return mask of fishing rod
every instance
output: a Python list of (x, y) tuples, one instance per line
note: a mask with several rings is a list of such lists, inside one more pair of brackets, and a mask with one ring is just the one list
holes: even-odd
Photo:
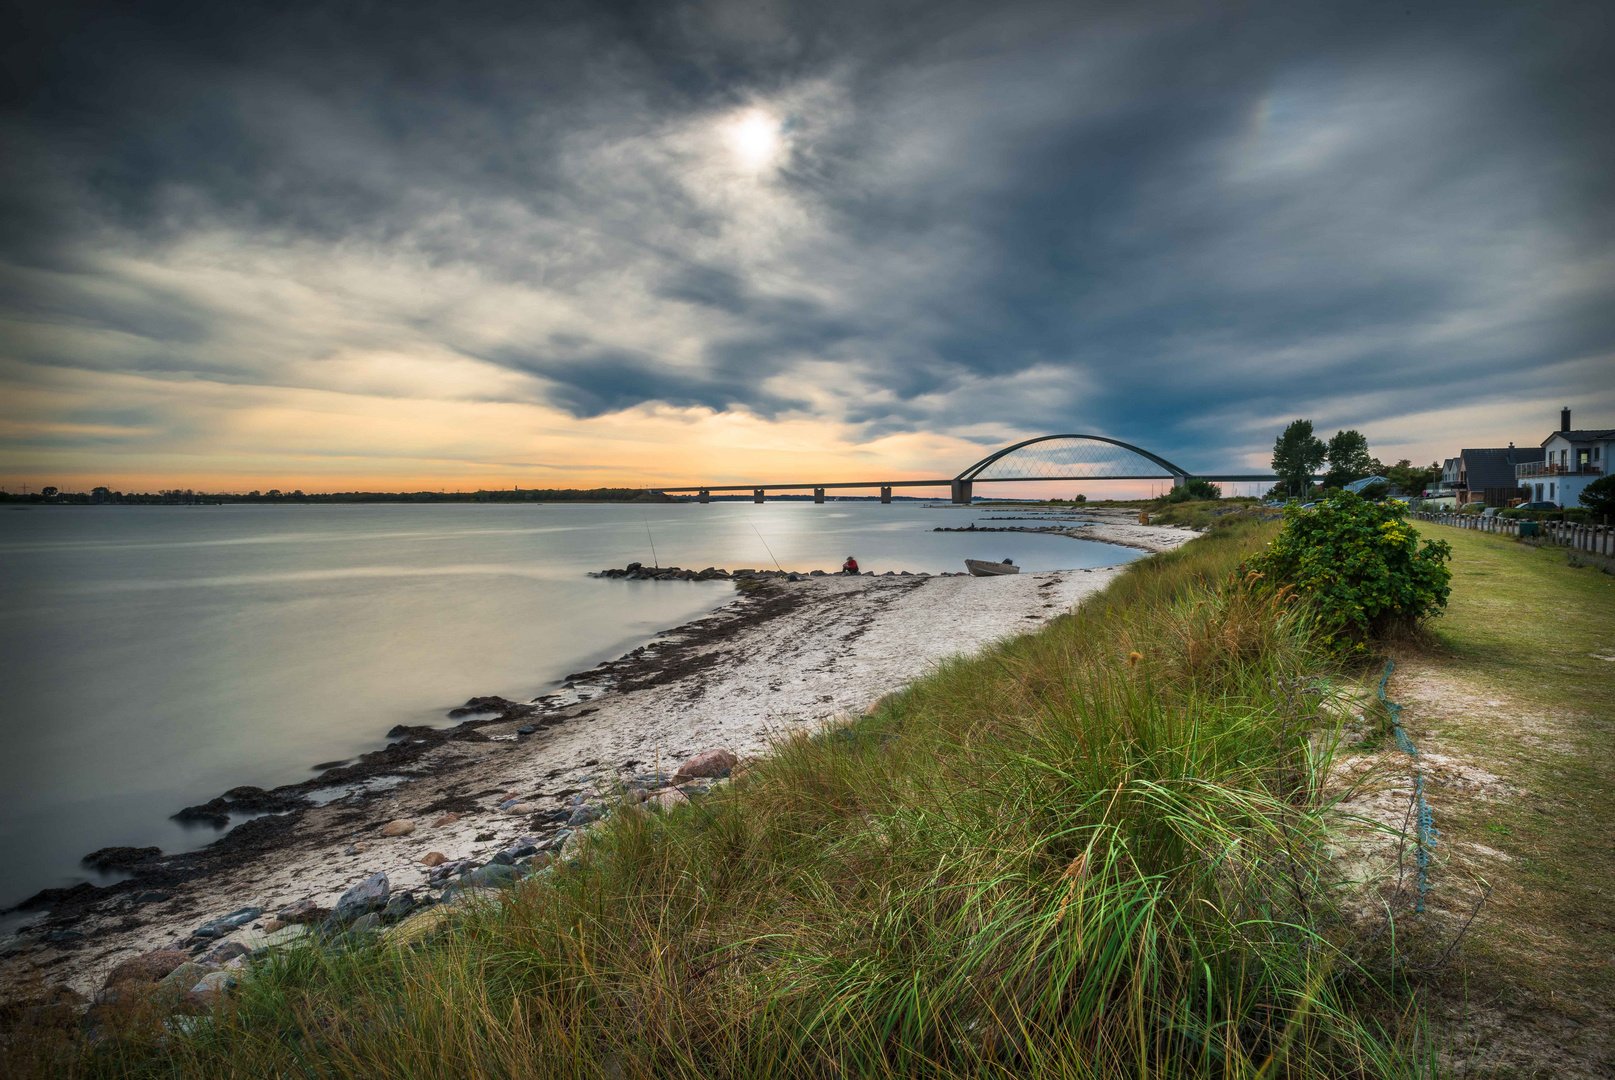
[(654, 540), (648, 522), (648, 512), (642, 509), (642, 515), (653, 555), (653, 564), (654, 568), (659, 570), (659, 561), (654, 544)]
[(759, 530), (748, 516), (747, 521), (757, 535), (773, 561), (775, 561), (776, 569), (783, 573), (783, 570), (774, 554)]

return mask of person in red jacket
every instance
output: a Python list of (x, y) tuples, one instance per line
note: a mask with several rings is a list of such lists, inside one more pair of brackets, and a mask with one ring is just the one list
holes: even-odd
[(842, 570), (843, 574), (856, 575), (860, 573), (859, 567), (856, 560), (853, 556), (849, 555), (842, 566)]

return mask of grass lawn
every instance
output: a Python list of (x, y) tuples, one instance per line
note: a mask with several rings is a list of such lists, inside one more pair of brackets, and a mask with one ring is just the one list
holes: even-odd
[(1615, 1075), (1615, 768), (1615, 576), (1572, 563), (1566, 551), (1443, 526), (1421, 525), (1423, 533), (1453, 545), (1453, 590), (1448, 611), (1433, 623), (1429, 645), (1399, 650), (1392, 696), (1408, 702), (1407, 723), (1422, 751), (1452, 757), (1478, 782), (1438, 788), (1433, 799), (1447, 862), (1436, 889), (1461, 908), (1488, 885), (1491, 894), (1462, 950), (1459, 968), (1441, 976), (1438, 995), (1446, 1004), (1442, 1030), (1456, 1041), (1453, 1064), (1503, 1076)]

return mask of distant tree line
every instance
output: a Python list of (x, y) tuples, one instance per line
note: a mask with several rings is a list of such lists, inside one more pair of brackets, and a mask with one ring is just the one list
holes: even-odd
[[(1310, 488), (1339, 489), (1350, 483), (1373, 476), (1385, 477), (1389, 488), (1404, 494), (1417, 495), (1440, 479), (1441, 467), (1437, 462), (1425, 467), (1414, 466), (1407, 458), (1388, 466), (1372, 456), (1366, 437), (1356, 430), (1340, 430), (1326, 442), (1316, 436), (1311, 420), (1297, 419), (1289, 424), (1275, 441), (1271, 467), (1281, 480), (1269, 493), (1278, 496), (1305, 495)], [(1321, 485), (1314, 485), (1313, 478), (1323, 469)], [(1389, 493), (1364, 490), (1370, 497)]]
[(672, 496), (637, 488), (555, 489), (482, 489), (474, 491), (360, 492), (306, 493), (300, 490), (286, 492), (276, 489), (243, 493), (217, 493), (183, 489), (165, 489), (152, 493), (125, 493), (98, 486), (90, 492), (63, 492), (54, 487), (45, 487), (36, 492), (20, 493), (0, 492), (0, 502), (87, 505), (119, 504), (128, 505), (313, 504), (359, 503), (490, 503), (601, 502), (673, 502)]

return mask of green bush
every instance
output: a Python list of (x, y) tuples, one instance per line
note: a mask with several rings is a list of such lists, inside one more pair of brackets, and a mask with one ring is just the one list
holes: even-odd
[(1165, 502), (1171, 504), (1193, 501), (1214, 501), (1221, 498), (1221, 487), (1205, 480), (1196, 478), (1189, 480), (1180, 486), (1174, 487), (1170, 494), (1165, 497)]
[(1367, 641), (1397, 626), (1410, 626), (1444, 608), (1450, 591), (1450, 545), (1438, 540), (1419, 544), (1419, 533), (1404, 519), (1405, 509), (1396, 503), (1376, 504), (1349, 493), (1334, 495), (1313, 510), (1286, 509), (1285, 526), (1268, 550), (1246, 561), (1243, 571), (1259, 573), (1274, 588), (1290, 587), (1313, 607), (1320, 643), (1335, 653), (1367, 653)]

